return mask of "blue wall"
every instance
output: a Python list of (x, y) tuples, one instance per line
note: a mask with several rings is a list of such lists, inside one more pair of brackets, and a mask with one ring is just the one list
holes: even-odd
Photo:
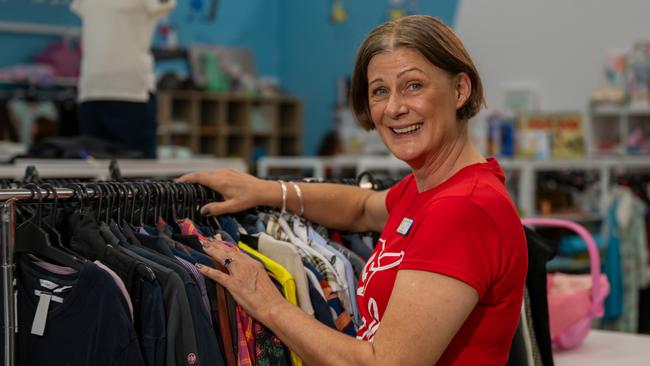
[[(0, 21), (25, 22), (55, 25), (78, 26), (80, 22), (76, 16), (69, 10), (67, 6), (43, 4), (33, 4), (31, 0), (8, 0), (8, 2), (0, 2)], [(56, 37), (47, 37), (36, 35), (0, 33), (0, 67), (21, 63), (29, 62), (32, 56), (43, 48), (49, 43), (58, 38)]]
[[(203, 0), (206, 8), (192, 11), (189, 0), (177, 0), (178, 6), (169, 17), (171, 24), (177, 28), (180, 42), (185, 45), (191, 42), (246, 47), (250, 48), (255, 56), (257, 71), (262, 75), (271, 75), (278, 76), (282, 54), (278, 48), (280, 37), (281, 10), (277, 2), (260, 0), (241, 0), (219, 1), (216, 22), (205, 22), (209, 0)], [(67, 6), (43, 4), (34, 4), (29, 0), (10, 0), (6, 3), (0, 2), (0, 20), (72, 26), (80, 26), (80, 20)], [(0, 33), (0, 67), (11, 65), (21, 62), (29, 62), (31, 57), (48, 43), (58, 38), (54, 37)]]
[[(284, 51), (281, 74), (283, 85), (293, 94), (303, 98), (305, 107), (304, 152), (310, 155), (314, 154), (324, 133), (333, 128), (333, 109), (335, 102), (335, 81), (338, 76), (351, 74), (357, 48), (367, 33), (373, 28), (386, 20), (388, 1), (364, 0), (342, 1), (349, 15), (347, 22), (339, 24), (329, 23), (329, 17), (332, 1), (283, 1), (283, 15), (285, 19), (282, 32), (282, 47)], [(438, 0), (434, 1), (418, 1), (418, 13), (436, 16), (448, 24), (453, 25), (458, 0)]]
[[(338, 24), (329, 22), (332, 0), (307, 1), (295, 0), (220, 0), (216, 20), (213, 24), (204, 20), (206, 9), (192, 10), (190, 0), (177, 0), (178, 6), (169, 17), (171, 24), (177, 28), (181, 44), (186, 45), (191, 42), (247, 47), (252, 50), (259, 75), (277, 76), (286, 90), (304, 100), (304, 152), (309, 155), (314, 154), (324, 133), (333, 127), (333, 109), (335, 101), (335, 81), (337, 77), (351, 74), (356, 50), (366, 33), (386, 19), (388, 0), (342, 0), (343, 4), (348, 13), (348, 21)], [(65, 7), (45, 4), (35, 4), (27, 0), (10, 0), (0, 3), (0, 20), (20, 21), (51, 24), (78, 26), (80, 20)], [(26, 35), (12, 35), (0, 33), (0, 67), (22, 62), (28, 62), (31, 56), (55, 38)], [(433, 15), (452, 25), (459, 0), (437, 0), (433, 1), (418, 1), (418, 13)]]
[(216, 21), (212, 23), (204, 22), (201, 18), (193, 17), (190, 8), (190, 0), (177, 0), (178, 6), (169, 17), (171, 24), (177, 26), (180, 44), (198, 43), (213, 44), (250, 48), (255, 58), (256, 67), (259, 75), (272, 75), (278, 77), (281, 66), (282, 52), (279, 48), (282, 17), (281, 10), (277, 1), (261, 0), (218, 0), (219, 4)]

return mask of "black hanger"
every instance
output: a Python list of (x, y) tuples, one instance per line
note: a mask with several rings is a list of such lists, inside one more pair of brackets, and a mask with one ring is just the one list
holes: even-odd
[(127, 206), (125, 215), (124, 222), (128, 223), (131, 225), (133, 224), (134, 212), (135, 212), (138, 189), (135, 182), (129, 182), (124, 184), (127, 186), (127, 191), (130, 196), (130, 202), (128, 197), (125, 204)]
[(52, 184), (48, 183), (44, 183), (39, 186), (47, 191), (47, 195), (42, 198), (46, 199), (50, 197), (50, 191), (52, 194), (53, 204), (49, 215), (42, 219), (40, 221), (39, 227), (49, 236), (50, 242), (53, 245), (60, 248), (65, 251), (69, 252), (71, 254), (76, 254), (67, 250), (62, 244), (60, 234), (54, 229), (57, 223), (56, 221), (56, 217), (58, 201), (58, 193)]
[(88, 193), (85, 187), (79, 183), (75, 182), (71, 182), (64, 185), (64, 187), (72, 189), (74, 193), (74, 198), (78, 198), (78, 204), (75, 210), (81, 214), (81, 215), (85, 214), (86, 201), (88, 197)]
[[(147, 197), (146, 196), (146, 191), (143, 183), (139, 182), (134, 183), (137, 189), (137, 196), (133, 201), (133, 213), (135, 216), (136, 208), (138, 209), (138, 213), (137, 217), (138, 221), (136, 222), (134, 218), (131, 219), (131, 223), (138, 226), (143, 226), (144, 224), (143, 219), (144, 221), (145, 206)], [(141, 201), (138, 205), (138, 200), (139, 198)]]
[(166, 222), (172, 229), (172, 233), (181, 233), (181, 229), (178, 223), (180, 220), (178, 216), (178, 209), (182, 208), (185, 196), (178, 185), (172, 182), (167, 182), (167, 185), (171, 192), (170, 196), (171, 200), (171, 219)]
[(56, 226), (56, 217), (58, 202), (58, 193), (55, 187), (50, 183), (42, 183), (39, 187), (46, 190), (46, 194), (44, 200), (50, 198), (50, 193), (52, 194), (53, 204), (50, 210), (48, 215), (43, 219), (42, 225), (49, 224), (49, 226), (54, 227)]
[(23, 210), (25, 215), (27, 214), (31, 214), (30, 218), (26, 216), (22, 222), (19, 227), (30, 222), (34, 223), (36, 226), (40, 226), (42, 218), (42, 214), (43, 196), (41, 191), (39, 187), (34, 183), (28, 183), (21, 186), (30, 190), (32, 200), (36, 197), (38, 197), (38, 200), (29, 204), (30, 205), (25, 205)]
[(100, 223), (103, 221), (104, 213), (108, 206), (108, 202), (107, 193), (103, 185), (99, 182), (94, 182), (93, 187), (95, 191), (95, 196), (97, 199), (97, 203), (96, 208), (97, 212), (96, 223)]
[(113, 202), (115, 206), (115, 211), (113, 211), (113, 216), (112, 214), (111, 219), (116, 219), (117, 222), (121, 222), (122, 216), (125, 208), (123, 204), (123, 198), (128, 197), (123, 184), (118, 183), (114, 182), (107, 182), (108, 186), (112, 188), (115, 193), (114, 197)]
[(120, 222), (127, 219), (129, 215), (129, 201), (132, 196), (133, 192), (131, 190), (131, 185), (126, 182), (122, 182), (118, 184), (122, 188), (124, 196), (122, 202), (122, 218)]
[(138, 207), (138, 201), (139, 197), (142, 193), (139, 186), (137, 182), (130, 182), (129, 187), (131, 194), (131, 200), (130, 202), (131, 206), (129, 210), (130, 214), (127, 221), (133, 228), (135, 224), (135, 217), (136, 211)]
[(175, 188), (178, 192), (178, 196), (180, 197), (177, 207), (177, 217), (181, 218), (181, 219), (185, 218), (189, 218), (187, 202), (190, 194), (186, 187), (186, 183), (175, 183)]
[(144, 208), (141, 211), (140, 222), (140, 226), (144, 226), (148, 221), (149, 214), (151, 203), (152, 197), (154, 193), (150, 183), (143, 183), (142, 186), (144, 190), (143, 200), (143, 204)]
[(170, 221), (174, 221), (174, 216), (176, 216), (174, 213), (175, 204), (174, 202), (175, 196), (175, 192), (171, 186), (168, 182), (159, 182), (160, 185), (163, 192), (165, 205), (164, 206), (163, 217), (168, 224), (170, 224)]
[(197, 184), (190, 184), (190, 188), (192, 191), (192, 200), (190, 209), (193, 215), (192, 221), (196, 223), (197, 222), (204, 222), (204, 217), (200, 213), (200, 209), (203, 203), (203, 194), (199, 185)]
[(121, 193), (121, 195), (118, 204), (120, 212), (120, 216), (117, 222), (120, 223), (126, 218), (128, 217), (128, 206), (129, 208), (128, 202), (130, 194), (128, 185), (124, 182), (114, 182), (115, 186)]
[(115, 204), (117, 197), (117, 193), (111, 183), (107, 182), (102, 183), (107, 192), (107, 204), (108, 202), (105, 218), (105, 223), (109, 224), (111, 218), (115, 216)]
[(99, 222), (108, 223), (110, 218), (112, 208), (112, 204), (113, 196), (112, 191), (105, 182), (98, 182), (98, 188), (100, 189), (101, 195), (104, 200), (103, 209), (101, 212), (101, 216), (98, 221)]
[[(15, 253), (31, 254), (74, 269), (81, 272), (85, 259), (65, 252), (58, 248), (51, 245), (48, 235), (32, 220), (28, 220), (16, 229), (15, 234), (16, 242)], [(43, 196), (39, 188), (30, 185), (28, 188), (32, 191), (32, 198), (36, 192), (38, 198), (38, 204), (42, 204)], [(37, 207), (38, 220), (40, 220), (40, 214), (41, 207)]]
[(149, 209), (153, 218), (151, 221), (145, 221), (146, 224), (155, 223), (161, 209), (161, 204), (160, 200), (161, 194), (155, 182), (150, 182), (146, 185), (149, 190), (149, 194), (150, 196), (148, 201), (151, 205)]
[(156, 209), (156, 213), (153, 222), (153, 227), (158, 227), (159, 219), (167, 221), (167, 208), (168, 204), (167, 197), (168, 196), (164, 186), (163, 186), (161, 182), (153, 182), (152, 185), (157, 195), (155, 200), (156, 204), (154, 208)]
[(195, 193), (190, 183), (183, 183), (179, 185), (184, 192), (183, 210), (183, 214), (184, 218), (188, 218), (194, 221), (195, 213)]
[[(207, 196), (208, 196), (206, 189), (202, 186), (199, 185), (195, 186), (199, 193), (199, 200), (197, 209), (200, 213), (200, 208), (208, 202)], [(203, 215), (199, 215), (199, 221), (202, 225), (203, 226), (210, 226), (207, 216)]]
[(160, 217), (165, 221), (169, 220), (171, 208), (170, 206), (171, 200), (171, 193), (167, 185), (163, 182), (158, 182), (157, 185), (160, 190), (161, 194), (161, 206)]
[[(161, 209), (159, 215), (164, 221), (168, 221), (170, 219), (171, 207), (171, 192), (167, 186), (164, 182), (157, 182), (157, 185), (160, 190), (161, 194)], [(155, 221), (158, 223), (158, 220)]]
[(95, 208), (96, 214), (95, 221), (99, 223), (100, 222), (102, 205), (103, 193), (99, 186), (100, 185), (96, 182), (92, 182), (88, 184), (87, 185), (87, 186), (93, 189), (93, 195), (92, 197), (96, 203)]

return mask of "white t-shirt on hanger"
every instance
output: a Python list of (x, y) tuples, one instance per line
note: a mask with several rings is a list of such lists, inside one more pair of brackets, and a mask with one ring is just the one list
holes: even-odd
[(155, 90), (155, 78), (153, 68), (153, 58), (150, 52), (151, 42), (158, 18), (167, 15), (176, 5), (176, 0), (74, 0), (71, 4), (71, 9), (81, 17), (83, 23), (82, 30), (82, 54), (81, 73), (79, 83), (79, 98), (80, 102), (95, 100), (111, 100), (143, 102), (148, 101), (148, 93)]

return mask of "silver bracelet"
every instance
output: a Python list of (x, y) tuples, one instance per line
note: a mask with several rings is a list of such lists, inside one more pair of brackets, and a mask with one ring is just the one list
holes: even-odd
[(277, 181), (281, 184), (282, 194), (282, 203), (281, 214), (287, 213), (286, 212), (287, 194), (287, 190), (285, 182), (281, 180), (279, 180)]
[(294, 188), (299, 199), (300, 205), (300, 209), (299, 216), (301, 216), (302, 217), (304, 213), (304, 204), (302, 192), (299, 186), (299, 185), (294, 182), (290, 182)]

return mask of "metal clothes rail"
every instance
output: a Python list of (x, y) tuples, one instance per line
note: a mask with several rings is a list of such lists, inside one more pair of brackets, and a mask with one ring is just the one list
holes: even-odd
[[(36, 197), (47, 197), (53, 193), (41, 187), (33, 190), (19, 188), (17, 189), (0, 189), (0, 219), (1, 223), (0, 240), (0, 258), (2, 274), (2, 284), (4, 327), (4, 366), (14, 366), (16, 358), (15, 349), (16, 322), (17, 316), (14, 299), (14, 282), (15, 264), (14, 260), (15, 238), (15, 213), (17, 201), (26, 200), (32, 200)], [(68, 188), (54, 188), (57, 200), (76, 199), (76, 194), (75, 190)], [(95, 197), (95, 190), (89, 187), (85, 187), (85, 196), (90, 197)], [(39, 194), (37, 189), (41, 189)]]
[[(15, 366), (15, 353), (16, 311), (13, 294), (15, 266), (14, 259), (15, 237), (15, 210), (17, 201), (32, 199), (36, 192), (25, 189), (5, 189), (0, 191), (0, 219), (1, 223), (0, 240), (0, 258), (2, 274), (2, 284), (4, 327), (4, 366)], [(71, 189), (65, 188), (56, 188), (57, 199), (69, 199), (75, 196), (75, 192)], [(49, 193), (45, 190), (41, 190), (41, 194), (45, 196)], [(94, 192), (88, 190), (89, 194)]]
[(0, 257), (2, 272), (2, 286), (4, 317), (4, 366), (15, 366), (15, 341), (15, 313), (13, 297), (14, 263), (14, 246), (15, 210), (15, 198), (10, 197), (0, 204), (0, 218), (1, 222), (0, 241)]

